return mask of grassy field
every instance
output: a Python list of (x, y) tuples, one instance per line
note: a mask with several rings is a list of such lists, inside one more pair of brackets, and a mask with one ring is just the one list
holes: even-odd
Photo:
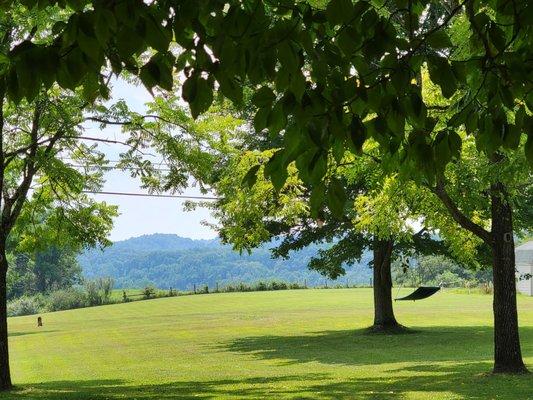
[[(533, 399), (533, 375), (508, 377), (490, 375), (492, 353), (491, 296), (442, 292), (424, 301), (396, 303), (397, 316), (402, 323), (417, 330), (417, 333), (393, 336), (369, 335), (362, 329), (372, 323), (372, 297), (370, 289), (338, 289), (216, 294), (176, 297), (52, 313), (43, 315), (44, 327), (37, 329), (35, 316), (9, 319), (12, 374), (17, 390), (0, 398), (57, 400), (72, 399), (325, 399)], [(533, 298), (519, 296), (522, 347), (526, 362), (533, 370)]]

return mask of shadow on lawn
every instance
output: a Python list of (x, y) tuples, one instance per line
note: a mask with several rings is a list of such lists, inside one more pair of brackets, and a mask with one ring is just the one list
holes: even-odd
[(57, 330), (46, 330), (42, 329), (44, 330), (27, 331), (11, 332), (10, 331), (8, 335), (11, 339), (11, 337), (16, 337), (29, 335), (42, 334), (46, 333), (57, 332)]
[[(443, 362), (447, 361), (460, 363), (492, 360), (493, 351), (493, 327), (483, 326), (453, 327), (444, 326), (417, 328), (416, 334), (398, 335), (369, 335), (366, 329), (313, 332), (307, 335), (289, 336), (255, 336), (238, 338), (228, 343), (216, 346), (226, 351), (249, 354), (256, 358), (277, 360), (287, 364), (317, 362), (325, 364), (364, 365), (373, 365), (389, 363), (414, 363)], [(520, 330), (523, 353), (530, 356), (533, 352), (533, 327), (524, 327)]]
[[(281, 365), (302, 363), (301, 370), (305, 371), (307, 362), (316, 362), (330, 366), (324, 372), (283, 375), (283, 367), (276, 370), (280, 375), (275, 377), (253, 377), (200, 381), (179, 381), (156, 385), (136, 385), (132, 382), (117, 380), (72, 381), (60, 381), (37, 384), (0, 396), (0, 399), (26, 400), (30, 399), (49, 400), (108, 400), (129, 399), (148, 400), (193, 399), (240, 399), (251, 400), (288, 398), (325, 400), (344, 399), (378, 400), (395, 399), (401, 400), (410, 398), (414, 392), (423, 398), (431, 399), (452, 398), (481, 400), (488, 399), (517, 400), (533, 399), (533, 376), (497, 376), (486, 373), (491, 370), (492, 346), (492, 330), (489, 326), (476, 327), (441, 327), (421, 328), (417, 334), (407, 335), (368, 335), (365, 330), (326, 331), (297, 336), (258, 336), (240, 338), (215, 347), (219, 351), (247, 354), (258, 359), (278, 360)], [(533, 327), (521, 328), (521, 335), (525, 356), (533, 355)], [(352, 378), (330, 374), (332, 365), (353, 367)], [(374, 375), (365, 370), (365, 365), (391, 364), (378, 369)], [(254, 370), (245, 372), (253, 374)]]
[(517, 400), (531, 399), (531, 376), (497, 376), (476, 373), (490, 368), (489, 363), (465, 363), (441, 370), (438, 366), (424, 365), (429, 369), (416, 375), (385, 378), (356, 378), (340, 381), (332, 379), (326, 374), (309, 374), (273, 377), (264, 377), (202, 381), (181, 381), (158, 385), (135, 385), (119, 380), (61, 381), (38, 384), (31, 387), (14, 391), (4, 396), (0, 395), (0, 399), (25, 400), (33, 399), (46, 400), (107, 400), (130, 399), (145, 400), (198, 399), (202, 400), (223, 398), (228, 399), (260, 400), (265, 399), (306, 399), (329, 400), (339, 399), (382, 400), (392, 399), (399, 400), (407, 399), (415, 392), (424, 398), (438, 399), (447, 398), (482, 400), (488, 399)]

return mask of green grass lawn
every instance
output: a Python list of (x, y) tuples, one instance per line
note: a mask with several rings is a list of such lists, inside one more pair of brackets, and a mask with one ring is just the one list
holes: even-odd
[[(0, 398), (57, 400), (70, 399), (336, 399), (533, 399), (533, 376), (494, 376), (489, 373), (492, 363), (491, 296), (442, 292), (424, 301), (396, 303), (396, 314), (401, 323), (415, 329), (417, 333), (393, 336), (369, 335), (363, 329), (372, 323), (372, 294), (370, 289), (339, 289), (215, 294), (167, 298), (44, 314), (44, 328), (36, 328), (36, 316), (9, 319), (12, 373), (17, 390)], [(526, 361), (533, 370), (533, 298), (519, 296), (522, 349)]]

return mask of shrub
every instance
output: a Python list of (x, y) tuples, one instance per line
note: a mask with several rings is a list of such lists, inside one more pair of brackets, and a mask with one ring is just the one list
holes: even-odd
[(89, 306), (95, 306), (109, 303), (112, 291), (114, 286), (114, 282), (112, 278), (107, 277), (105, 278), (99, 278), (95, 280), (90, 280), (86, 281), (84, 285), (87, 296), (87, 299)]
[(88, 297), (82, 290), (73, 288), (58, 290), (50, 293), (48, 297), (48, 309), (51, 311), (56, 311), (72, 309), (85, 307), (89, 304)]
[(493, 286), (491, 282), (485, 282), (480, 285), (480, 289), (483, 294), (486, 294), (491, 295), (493, 292)]
[(142, 293), (144, 299), (149, 299), (155, 297), (156, 291), (155, 287), (151, 285), (149, 285), (144, 288)]
[(38, 297), (28, 297), (24, 296), (7, 303), (7, 313), (9, 317), (15, 316), (32, 315), (41, 312), (43, 307), (42, 303)]
[(114, 287), (114, 280), (109, 277), (105, 277), (98, 280), (99, 288), (101, 296), (101, 304), (106, 304), (110, 302), (110, 298)]
[(284, 282), (272, 281), (270, 284), (271, 290), (286, 290), (288, 287), (286, 283)]

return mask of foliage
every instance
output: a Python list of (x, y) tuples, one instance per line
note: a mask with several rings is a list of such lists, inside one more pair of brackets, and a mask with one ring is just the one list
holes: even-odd
[[(2, 10), (27, 16), (60, 9), (61, 18), (53, 27), (35, 25), (35, 32), (4, 51), (1, 77), (11, 99), (18, 103), (24, 98), (32, 100), (43, 86), (48, 89), (56, 81), (64, 88), (84, 87), (87, 99), (106, 92), (102, 68), (109, 64), (114, 72), (128, 71), (138, 75), (149, 90), (156, 86), (170, 91), (173, 87), (173, 68), (185, 72), (182, 95), (195, 117), (207, 110), (214, 100), (214, 87), (237, 104), (243, 101), (243, 81), (254, 87), (253, 103), (257, 110), (254, 120), (255, 131), (267, 129), (272, 137), (282, 134), (283, 146), (270, 160), (268, 175), (280, 187), (290, 163), (297, 160), (300, 176), (319, 194), (328, 187), (333, 195), (326, 200), (330, 206), (342, 202), (343, 195), (326, 176), (332, 148), (349, 148), (358, 153), (367, 139), (375, 139), (392, 167), (399, 161), (430, 181), (458, 154), (462, 141), (454, 129), (464, 125), (482, 151), (490, 155), (503, 148), (517, 149), (521, 133), (528, 134), (524, 149), (529, 160), (533, 160), (531, 126), (531, 69), (521, 61), (531, 58), (531, 38), (529, 34), (531, 7), (528, 2), (461, 1), (418, 1), (415, 6), (405, 7), (403, 2), (375, 2), (338, 0), (314, 3), (303, 1), (190, 2), (186, 1), (147, 3), (137, 0), (126, 6), (94, 1), (68, 2), (26, 0), (2, 2)], [(417, 81), (424, 68), (444, 98), (439, 106), (447, 112), (445, 123), (439, 123), (428, 113), (433, 104), (426, 102)], [(31, 68), (35, 64), (46, 66), (37, 70)]]
[(148, 299), (153, 298), (156, 294), (156, 289), (154, 286), (148, 285), (143, 290), (143, 295), (144, 299)]
[(404, 270), (405, 265), (399, 262), (393, 263), (393, 278), (398, 285), (409, 287), (424, 286), (465, 287), (469, 287), (478, 286), (491, 281), (491, 270), (487, 269), (479, 271), (474, 271), (464, 268), (448, 258), (443, 256), (437, 256), (429, 255), (418, 258), (413, 265)]
[(45, 251), (35, 252), (34, 271), (36, 282), (36, 288), (38, 292), (44, 293), (48, 291), (67, 288), (79, 283), (81, 279), (81, 268), (76, 259), (77, 254), (70, 249), (62, 248), (52, 247)]
[(105, 277), (92, 280), (86, 280), (84, 283), (84, 288), (87, 298), (87, 302), (89, 306), (94, 306), (101, 305), (109, 303), (114, 285), (114, 280), (109, 277)]
[[(85, 276), (91, 279), (102, 276), (112, 276), (118, 287), (130, 288), (135, 287), (141, 288), (149, 284), (162, 288), (170, 287), (182, 290), (192, 290), (193, 286), (208, 285), (211, 291), (218, 285), (221, 287), (239, 282), (250, 284), (259, 281), (281, 280), (288, 283), (306, 284), (311, 287), (324, 284), (324, 278), (317, 273), (308, 270), (307, 265), (320, 249), (327, 249), (327, 245), (321, 246), (312, 245), (299, 251), (295, 251), (289, 260), (272, 259), (270, 247), (276, 247), (280, 242), (267, 243), (248, 254), (238, 254), (229, 247), (221, 244), (218, 240), (208, 241), (186, 239), (171, 235), (155, 234), (116, 243), (102, 251), (96, 249), (85, 252), (79, 258)], [(368, 284), (372, 272), (365, 266), (369, 260), (369, 254), (365, 253), (361, 261), (348, 268), (342, 284), (346, 281), (352, 284)]]
[(85, 292), (81, 289), (77, 288), (70, 288), (66, 289), (63, 289), (52, 292), (47, 296), (47, 309), (50, 311), (57, 311), (66, 310), (85, 307), (92, 304), (89, 302), (91, 301), (90, 294)]
[(43, 298), (38, 296), (22, 296), (8, 303), (8, 316), (12, 317), (15, 316), (19, 316), (36, 314), (43, 311)]

